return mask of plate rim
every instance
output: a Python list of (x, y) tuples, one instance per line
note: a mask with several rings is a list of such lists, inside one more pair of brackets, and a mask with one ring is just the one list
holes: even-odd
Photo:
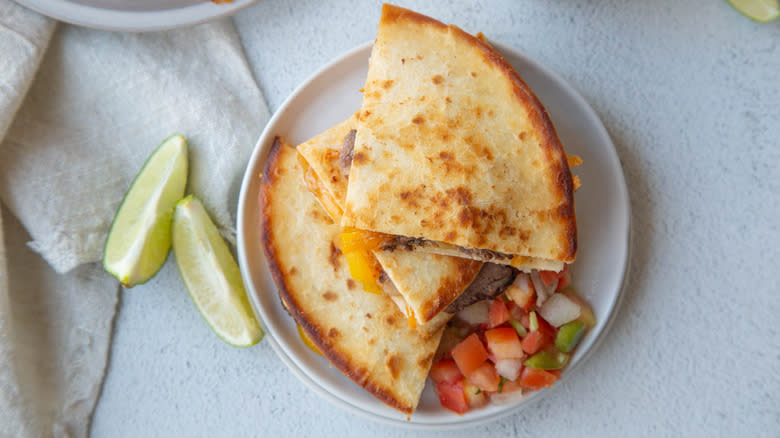
[[(350, 412), (373, 421), (406, 429), (423, 430), (449, 430), (460, 427), (471, 427), (485, 424), (516, 413), (530, 404), (531, 400), (557, 391), (598, 349), (611, 329), (623, 302), (630, 273), (630, 263), (632, 252), (632, 231), (631, 204), (624, 172), (615, 145), (601, 119), (581, 93), (558, 74), (524, 52), (491, 39), (490, 44), (504, 56), (510, 54), (531, 65), (577, 100), (586, 110), (587, 115), (595, 123), (589, 123), (609, 143), (604, 145), (610, 150), (610, 159), (619, 171), (618, 195), (625, 213), (626, 227), (621, 233), (621, 248), (625, 247), (625, 256), (622, 261), (621, 278), (617, 291), (611, 301), (607, 320), (599, 333), (578, 361), (571, 366), (556, 385), (543, 391), (537, 391), (524, 397), (508, 408), (479, 418), (456, 417), (454, 421), (438, 423), (416, 423), (409, 416), (406, 421), (380, 415), (362, 408), (329, 392), (301, 367), (284, 349), (270, 331), (266, 330), (272, 348), (292, 372), (308, 387), (327, 400)], [(268, 122), (255, 145), (242, 179), (237, 208), (237, 254), (243, 280), (254, 312), (263, 325), (267, 326), (248, 267), (245, 239), (239, 238), (245, 233), (245, 209), (250, 183), (258, 166), (265, 167), (259, 159), (276, 134), (272, 131), (277, 122), (286, 112), (288, 108), (307, 87), (321, 75), (360, 52), (371, 49), (373, 39), (344, 52), (316, 70), (297, 86), (282, 103)], [(267, 263), (261, 250), (261, 259)]]
[(54, 19), (75, 25), (99, 30), (129, 32), (148, 32), (169, 30), (181, 27), (200, 24), (216, 19), (231, 15), (258, 2), (260, 0), (233, 0), (229, 3), (218, 4), (205, 0), (200, 3), (171, 9), (149, 10), (126, 10), (97, 7), (65, 0), (13, 0), (22, 6)]

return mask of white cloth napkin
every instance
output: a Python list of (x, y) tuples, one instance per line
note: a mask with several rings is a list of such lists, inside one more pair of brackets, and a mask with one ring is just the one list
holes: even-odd
[(64, 275), (57, 273), (47, 265), (41, 257), (24, 246), (29, 237), (20, 223), (13, 216), (5, 215), (6, 252), (10, 275), (6, 284), (7, 294), (0, 294), (0, 373), (0, 436), (6, 437), (86, 436), (90, 418), (100, 390), (111, 338), (111, 328), (117, 302), (116, 283), (111, 277), (104, 274), (97, 263), (84, 264)]
[[(226, 20), (165, 33), (125, 34), (90, 30), (51, 22), (6, 0), (0, 0), (0, 198), (7, 208), (0, 235), (0, 303), (0, 436), (85, 436), (105, 368), (118, 284), (101, 270), (99, 263), (108, 227), (127, 187), (149, 153), (167, 136), (178, 131), (190, 141), (190, 172), (188, 190), (202, 199), (226, 237), (232, 238), (237, 194), (246, 160), (270, 114), (247, 63), (231, 20)], [(22, 245), (28, 240), (23, 229), (31, 236), (28, 245), (52, 266), (48, 267)]]

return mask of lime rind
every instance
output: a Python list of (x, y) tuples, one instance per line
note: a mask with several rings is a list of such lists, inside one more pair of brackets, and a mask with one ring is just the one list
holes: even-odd
[(762, 23), (770, 22), (780, 17), (780, 2), (777, 0), (728, 0), (730, 4), (742, 14), (755, 21)]
[(217, 336), (229, 344), (238, 347), (246, 347), (254, 345), (261, 340), (264, 334), (253, 313), (242, 281), (239, 269), (227, 245), (198, 199), (191, 195), (179, 201), (176, 206), (173, 222), (173, 251), (181, 277), (197, 309)]
[(129, 288), (146, 282), (156, 274), (166, 261), (171, 245), (171, 224), (175, 202), (182, 197), (186, 186), (188, 169), (188, 148), (186, 140), (180, 134), (174, 134), (163, 141), (148, 158), (131, 184), (123, 199), (111, 224), (104, 249), (103, 260), (104, 269), (119, 280), (125, 288)]

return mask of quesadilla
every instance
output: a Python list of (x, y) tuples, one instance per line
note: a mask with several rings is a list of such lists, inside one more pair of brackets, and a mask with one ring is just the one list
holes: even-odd
[[(453, 303), (479, 273), (482, 263), (470, 259), (417, 252), (401, 249), (388, 250), (377, 247), (365, 255), (376, 259), (382, 271), (368, 272), (367, 279), (355, 274), (356, 266), (371, 264), (372, 260), (352, 259), (348, 249), (342, 246), (354, 277), (361, 279), (364, 284), (375, 282), (384, 293), (394, 300), (403, 313), (407, 314), (411, 325), (426, 333), (436, 333), (452, 315), (442, 311)], [(340, 223), (346, 193), (351, 161), (349, 157), (357, 123), (356, 114), (319, 135), (296, 147), (305, 174), (304, 179), (306, 186), (336, 223)], [(357, 247), (363, 244), (359, 231), (355, 238)]]
[(433, 19), (399, 7), (384, 5), (371, 55), (363, 102), (358, 118), (353, 157), (341, 225), (392, 237), (398, 245), (423, 251), (512, 265), (522, 270), (542, 269), (558, 271), (576, 258), (577, 234), (573, 195), (573, 180), (566, 156), (545, 108), (508, 62), (489, 45), (453, 25), (447, 26)]
[(441, 335), (441, 330), (429, 337), (409, 327), (390, 297), (358, 291), (356, 282), (350, 277), (345, 258), (339, 249), (342, 228), (332, 220), (304, 185), (304, 171), (297, 158), (295, 149), (277, 139), (270, 152), (263, 175), (260, 192), (260, 204), (262, 220), (262, 245), (283, 304), (299, 326), (328, 360), (346, 376), (388, 405), (405, 413), (411, 413), (416, 407)]

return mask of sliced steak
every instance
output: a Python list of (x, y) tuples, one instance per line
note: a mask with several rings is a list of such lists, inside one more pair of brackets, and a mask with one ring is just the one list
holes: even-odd
[(472, 257), (476, 256), (477, 259), (485, 261), (496, 260), (505, 260), (512, 259), (513, 255), (502, 253), (494, 250), (474, 248), (458, 247), (461, 252)]
[(510, 266), (491, 263), (484, 263), (481, 269), (473, 281), (459, 297), (446, 308), (447, 313), (454, 314), (467, 307), (479, 301), (496, 297), (500, 294), (513, 282), (518, 271), (514, 268)]
[(422, 246), (427, 244), (429, 242), (423, 238), (418, 238), (403, 236), (395, 236), (391, 239), (381, 247), (382, 250), (393, 251), (399, 248), (408, 250), (412, 250), (416, 247)]
[(339, 162), (343, 176), (348, 176), (350, 169), (354, 153), (354, 144), (356, 136), (356, 130), (352, 129), (344, 138), (342, 147), (339, 154)]

